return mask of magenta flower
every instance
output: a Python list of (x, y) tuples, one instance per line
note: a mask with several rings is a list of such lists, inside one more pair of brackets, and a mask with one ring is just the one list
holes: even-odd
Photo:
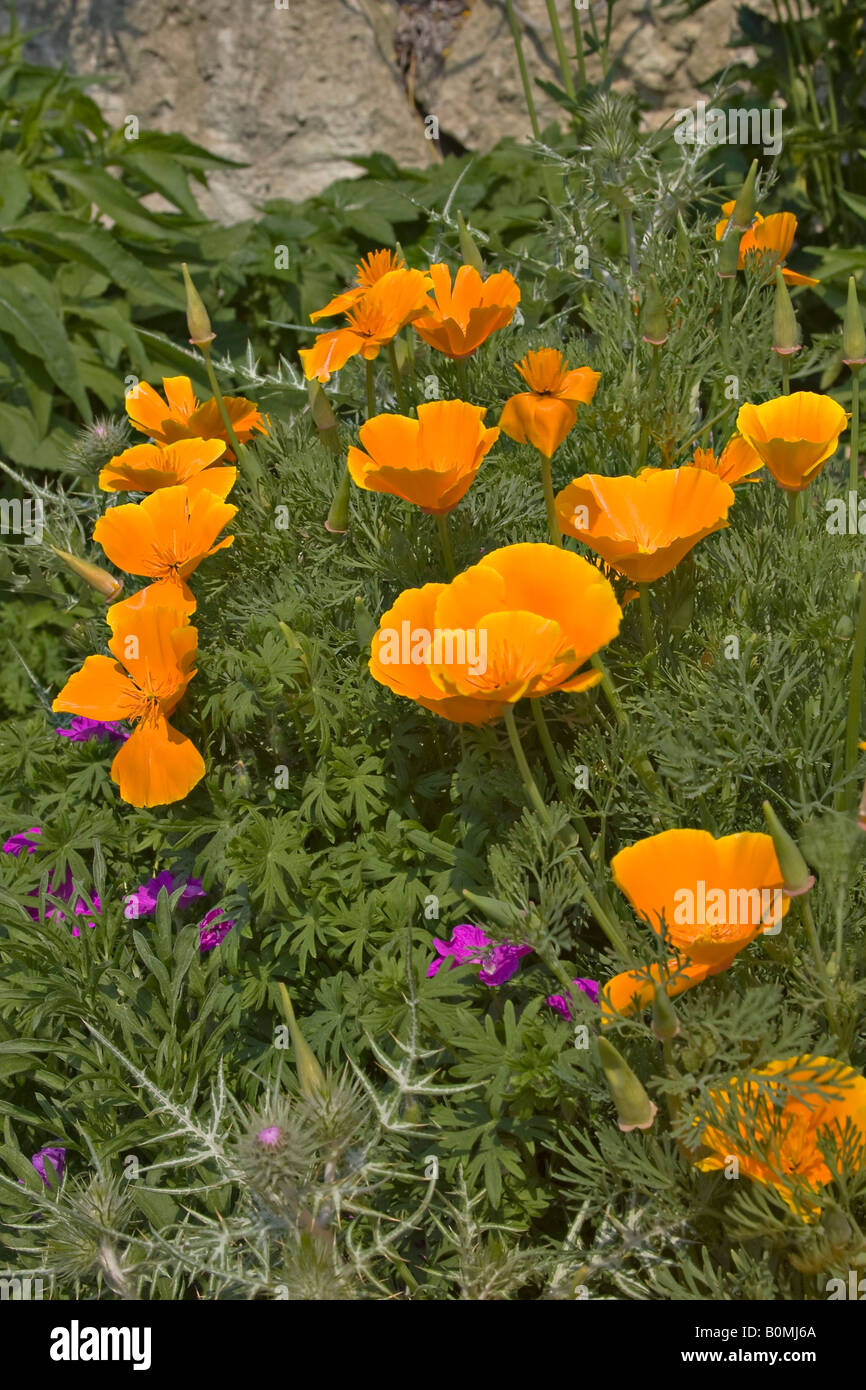
[(234, 925), (234, 920), (218, 920), (225, 917), (222, 908), (214, 908), (207, 913), (199, 925), (200, 938), (199, 943), (201, 951), (210, 951), (219, 945)]
[(68, 727), (59, 727), (55, 729), (55, 733), (60, 736), (76, 742), (88, 742), (95, 738), (101, 740), (103, 736), (120, 741), (124, 741), (129, 738), (129, 732), (120, 727), (116, 722), (110, 722), (95, 720), (82, 716), (73, 716)]
[[(126, 898), (124, 912), (125, 918), (134, 920), (152, 914), (155, 910), (160, 889), (164, 887), (169, 894), (173, 893), (180, 880), (168, 870), (164, 870), (137, 889)], [(199, 879), (187, 878), (177, 906), (182, 907), (206, 894)]]
[(495, 944), (486, 935), (483, 930), (471, 924), (460, 924), (454, 928), (450, 942), (434, 938), (433, 943), (440, 957), (432, 962), (426, 971), (428, 978), (436, 975), (448, 957), (452, 957), (450, 968), (466, 963), (478, 963), (482, 967), (479, 973), (479, 980), (489, 986), (496, 986), (510, 979), (516, 971), (521, 957), (531, 952), (532, 948), (527, 945)]
[(45, 1159), (50, 1162), (58, 1179), (63, 1179), (66, 1165), (66, 1149), (62, 1147), (55, 1147), (49, 1146), (41, 1149), (31, 1157), (32, 1165), (40, 1176), (47, 1189), (51, 1186), (45, 1171)]
[(272, 1147), (278, 1144), (280, 1137), (280, 1131), (278, 1126), (272, 1126), (262, 1129), (256, 1136), (259, 1142), (265, 1146)]
[[(39, 826), (13, 836), (4, 843), (3, 851), (17, 857), (24, 848), (31, 854), (37, 848), (38, 841), (32, 838), (41, 834)], [(69, 903), (76, 890), (71, 870), (68, 866), (63, 882), (58, 886), (53, 883), (53, 876), (49, 873), (48, 890), (51, 895)], [(101, 904), (98, 894), (93, 894), (92, 903), (86, 902), (82, 897), (76, 897), (73, 906), (74, 915), (92, 917), (101, 913)], [(66, 920), (65, 914), (57, 908), (49, 906), (45, 914), (46, 921), (55, 916), (60, 923)], [(27, 912), (33, 921), (39, 921), (38, 909), (28, 908)], [(72, 929), (73, 937), (80, 937), (80, 927), (76, 925)], [(91, 929), (95, 928), (96, 922), (91, 920), (86, 922), (86, 926)], [(39, 889), (31, 889), (29, 896), (39, 896)]]
[[(581, 977), (573, 981), (574, 985), (594, 1003), (598, 1002), (599, 982), (585, 977)], [(547, 996), (546, 1002), (567, 1020), (571, 1020), (571, 1011), (565, 996), (560, 995)], [(572, 997), (569, 992), (568, 999)]]
[(24, 832), (19, 832), (8, 839), (3, 845), (3, 851), (16, 857), (25, 849), (30, 853), (34, 852), (38, 843), (38, 839), (31, 838), (41, 836), (41, 827), (35, 826)]

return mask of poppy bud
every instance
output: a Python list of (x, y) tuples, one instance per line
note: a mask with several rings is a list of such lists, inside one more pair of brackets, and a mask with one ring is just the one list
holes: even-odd
[(764, 801), (763, 810), (773, 842), (783, 879), (783, 892), (789, 897), (803, 895), (815, 884), (815, 877), (810, 872), (807, 864), (796, 842), (783, 827), (768, 801)]
[(486, 920), (506, 931), (513, 931), (524, 926), (521, 916), (509, 905), (493, 898), (474, 894), (468, 890), (464, 889), (461, 894), (471, 905), (481, 912)]
[(473, 266), (480, 274), (484, 275), (485, 265), (479, 250), (473, 239), (471, 234), (459, 209), (456, 213), (461, 254), (465, 264)]
[(655, 346), (660, 346), (666, 342), (668, 337), (668, 323), (663, 300), (655, 276), (651, 275), (643, 306), (641, 325), (643, 329), (643, 340)]
[(186, 263), (182, 263), (182, 270), (186, 294), (186, 312), (189, 335), (189, 340), (192, 344), (203, 346), (210, 343), (216, 336), (212, 330), (209, 318), (204, 304), (190, 277)]
[(358, 644), (361, 651), (368, 653), (374, 636), (377, 630), (377, 625), (361, 596), (356, 595), (354, 599), (354, 607), (355, 627)]
[(866, 364), (866, 337), (857, 292), (855, 279), (853, 275), (849, 277), (847, 300), (844, 317), (842, 342), (843, 360), (849, 366)]
[(720, 242), (717, 260), (717, 277), (724, 279), (731, 279), (736, 277), (739, 266), (739, 256), (740, 234), (737, 229), (730, 229)]
[(96, 565), (82, 560), (66, 551), (51, 547), (54, 552), (70, 570), (101, 594), (107, 603), (113, 602), (123, 590), (123, 580), (116, 578)]
[(754, 220), (756, 209), (756, 184), (758, 165), (758, 160), (754, 159), (752, 163), (736, 202), (731, 216), (732, 227), (741, 231), (749, 230)]
[(324, 526), (326, 530), (333, 534), (345, 534), (348, 530), (348, 513), (351, 482), (348, 468), (344, 468), (342, 477), (334, 495)]
[(327, 1089), (326, 1079), (312, 1050), (304, 1039), (296, 1020), (288, 992), (284, 984), (280, 982), (279, 987), (283, 1009), (290, 1031), (295, 1054), (295, 1059), (301, 1090), (308, 1099), (312, 1099), (317, 1095), (323, 1094)]
[(657, 1113), (657, 1108), (650, 1099), (643, 1086), (617, 1049), (604, 1038), (600, 1038), (597, 1043), (599, 1059), (610, 1091), (617, 1109), (619, 1127), (623, 1132), (650, 1128)]
[(777, 265), (775, 272), (774, 332), (773, 351), (782, 356), (790, 356), (801, 349), (800, 334), (790, 296), (781, 271)]
[(658, 981), (654, 986), (654, 995), (651, 1026), (656, 1037), (663, 1041), (667, 1041), (677, 1036), (680, 1031), (680, 1023), (674, 1007), (663, 985)]
[(838, 620), (834, 628), (833, 637), (837, 640), (848, 641), (853, 637), (855, 629), (853, 621), (848, 614), (842, 614)]

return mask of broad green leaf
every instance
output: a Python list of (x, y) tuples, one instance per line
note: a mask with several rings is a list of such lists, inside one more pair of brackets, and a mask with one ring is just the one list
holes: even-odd
[(36, 293), (19, 283), (14, 272), (3, 268), (0, 272), (0, 332), (40, 359), (57, 385), (72, 401), (85, 421), (89, 423), (92, 417), (91, 408), (77, 370), (75, 360), (62, 321)]

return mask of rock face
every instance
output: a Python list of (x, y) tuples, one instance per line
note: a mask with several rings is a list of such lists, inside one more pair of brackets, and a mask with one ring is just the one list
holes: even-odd
[[(19, 21), (25, 29), (44, 28), (27, 50), (33, 60), (68, 63), (73, 70), (103, 78), (91, 91), (113, 125), (134, 114), (144, 127), (179, 131), (218, 154), (242, 161), (248, 167), (212, 174), (210, 194), (200, 198), (204, 211), (224, 222), (244, 218), (266, 197), (303, 198), (356, 171), (349, 159), (383, 149), (401, 163), (419, 166), (441, 157), (441, 149), (489, 147), (505, 136), (525, 137), (530, 128), (504, 0), (244, 0), (211, 0), (203, 7), (176, 0), (18, 0)], [(614, 0), (611, 51), (615, 87), (632, 90), (648, 105), (647, 122), (653, 125), (700, 95), (697, 85), (745, 51), (727, 47), (735, 28), (736, 0), (710, 0), (696, 14), (675, 19), (676, 11), (642, 0)], [(560, 82), (546, 0), (514, 0), (530, 78)], [(535, 99), (541, 125), (561, 116), (556, 103), (536, 86)], [(571, 0), (556, 0), (568, 52), (574, 54)], [(605, 32), (606, 0), (589, 0), (599, 31)], [(586, 60), (590, 80), (602, 75), (598, 57)], [(589, 9), (577, 10), (582, 30), (589, 33)], [(769, 9), (772, 0), (751, 0), (754, 9)]]

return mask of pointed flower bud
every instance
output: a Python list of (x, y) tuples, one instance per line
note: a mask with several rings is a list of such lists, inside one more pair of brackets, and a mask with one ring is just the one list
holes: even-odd
[(801, 349), (800, 333), (790, 296), (781, 271), (777, 265), (775, 272), (774, 337), (772, 350), (781, 356), (791, 356)]
[(348, 516), (351, 481), (347, 466), (336, 489), (324, 526), (326, 530), (333, 534), (345, 534), (349, 528)]
[(849, 276), (847, 300), (843, 325), (843, 361), (850, 366), (859, 366), (866, 363), (866, 334), (858, 298), (855, 277)]
[(731, 217), (732, 228), (742, 231), (748, 230), (752, 225), (755, 215), (757, 205), (756, 194), (756, 183), (758, 167), (758, 159), (753, 161), (737, 199)]
[(717, 261), (717, 276), (722, 279), (732, 279), (737, 276), (739, 265), (739, 248), (741, 236), (740, 232), (734, 228), (730, 228), (725, 235), (719, 245)]
[(765, 801), (762, 807), (773, 842), (783, 879), (782, 889), (787, 897), (800, 896), (809, 891), (815, 882), (815, 877), (810, 872), (807, 864), (795, 840), (783, 827), (769, 802)]
[(461, 254), (465, 264), (473, 266), (483, 276), (485, 269), (484, 261), (460, 211), (456, 213)]
[(668, 325), (664, 302), (655, 276), (651, 275), (643, 306), (641, 321), (644, 341), (656, 346), (664, 344), (668, 337)]
[(641, 1083), (617, 1049), (606, 1038), (600, 1038), (597, 1043), (599, 1059), (604, 1072), (606, 1081), (617, 1110), (619, 1127), (624, 1132), (651, 1128), (658, 1109), (650, 1099)]
[(656, 1037), (663, 1041), (671, 1040), (680, 1033), (680, 1023), (674, 1007), (664, 987), (659, 981), (654, 984), (654, 996), (651, 1027)]
[(94, 564), (82, 560), (66, 551), (51, 547), (54, 552), (70, 570), (101, 594), (107, 603), (113, 602), (123, 590), (123, 580), (117, 578)]
[(295, 1017), (289, 994), (284, 984), (280, 981), (279, 986), (283, 1010), (289, 1027), (295, 1054), (295, 1059), (300, 1086), (304, 1095), (311, 1099), (326, 1092), (327, 1088), (326, 1080), (321, 1068), (312, 1050), (304, 1039)]
[(212, 330), (208, 314), (204, 304), (190, 277), (186, 263), (182, 263), (182, 270), (186, 294), (186, 312), (189, 335), (189, 340), (193, 345), (203, 346), (210, 343), (216, 336)]

